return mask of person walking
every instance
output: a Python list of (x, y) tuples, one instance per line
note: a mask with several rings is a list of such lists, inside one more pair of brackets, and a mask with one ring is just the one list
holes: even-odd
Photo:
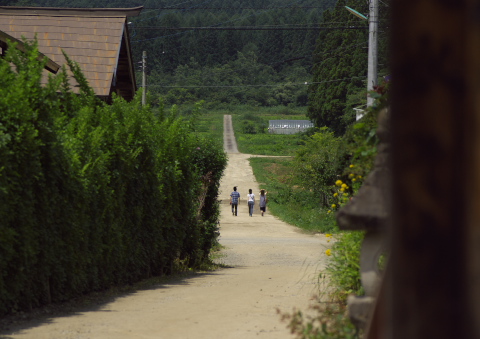
[(267, 197), (267, 193), (263, 188), (260, 192), (259, 201), (259, 205), (261, 213), (262, 217), (266, 211), (266, 205), (268, 200)]
[(255, 196), (252, 192), (252, 189), (249, 189), (248, 200), (249, 215), (252, 217), (253, 215), (254, 206), (255, 202)]
[(237, 188), (235, 185), (233, 188), (233, 191), (230, 196), (230, 203), (232, 210), (232, 215), (237, 216), (237, 212), (239, 200), (240, 200), (240, 194), (241, 193), (237, 192)]

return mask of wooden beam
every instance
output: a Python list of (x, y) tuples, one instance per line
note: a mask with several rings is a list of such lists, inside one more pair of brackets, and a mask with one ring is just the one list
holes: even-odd
[(390, 267), (383, 300), (387, 315), (381, 330), (375, 323), (376, 335), (369, 338), (425, 339), (480, 338), (480, 230), (480, 6), (476, 0), (392, 0), (392, 67), (393, 89), (392, 93), (393, 207)]
[[(22, 52), (26, 52), (25, 46), (23, 42), (15, 38), (4, 32), (0, 31), (0, 41), (4, 43), (4, 45), (8, 47), (8, 42), (12, 42), (16, 43), (16, 48)], [(51, 72), (56, 74), (60, 68), (60, 65), (59, 65), (47, 57), (43, 54), (39, 52), (38, 60), (43, 60), (45, 57), (47, 60), (47, 62), (44, 68)]]

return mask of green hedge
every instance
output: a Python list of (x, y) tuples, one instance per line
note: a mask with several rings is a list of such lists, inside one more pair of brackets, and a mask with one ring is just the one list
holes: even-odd
[(39, 61), (36, 42), (27, 44), (27, 53), (21, 53), (10, 47), (5, 59), (0, 59), (0, 175), (0, 314), (27, 309), (51, 302), (65, 300), (87, 292), (133, 282), (150, 276), (169, 274), (175, 261), (181, 261), (192, 267), (201, 263), (216, 240), (219, 210), (217, 201), (219, 182), (226, 163), (226, 156), (215, 143), (197, 138), (190, 128), (193, 124), (162, 108), (154, 112), (149, 106), (142, 107), (138, 97), (129, 103), (115, 96), (111, 106), (97, 100), (75, 63), (68, 63), (79, 84), (80, 94), (74, 94), (67, 80), (65, 68), (55, 76), (50, 76), (46, 85), (41, 84), (44, 61)]

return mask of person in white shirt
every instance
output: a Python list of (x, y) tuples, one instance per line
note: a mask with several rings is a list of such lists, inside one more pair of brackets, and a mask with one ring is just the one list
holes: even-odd
[(252, 189), (249, 189), (248, 200), (249, 214), (252, 218), (253, 214), (254, 207), (255, 201), (255, 195), (252, 193)]

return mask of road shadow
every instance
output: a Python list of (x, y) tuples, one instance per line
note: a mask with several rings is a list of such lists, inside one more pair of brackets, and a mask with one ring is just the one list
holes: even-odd
[(207, 271), (191, 271), (179, 273), (173, 275), (160, 277), (155, 277), (140, 281), (134, 284), (112, 288), (108, 290), (90, 293), (68, 301), (60, 303), (54, 303), (25, 312), (20, 312), (0, 318), (0, 339), (11, 339), (14, 334), (33, 328), (53, 323), (55, 319), (66, 317), (78, 316), (84, 313), (93, 312), (113, 312), (110, 310), (101, 310), (107, 305), (113, 302), (117, 299), (132, 296), (138, 292), (148, 290), (159, 290), (159, 291), (181, 285), (190, 285), (192, 280), (196, 278), (211, 276), (225, 273), (223, 271), (234, 267), (224, 264), (218, 264), (218, 269)]

